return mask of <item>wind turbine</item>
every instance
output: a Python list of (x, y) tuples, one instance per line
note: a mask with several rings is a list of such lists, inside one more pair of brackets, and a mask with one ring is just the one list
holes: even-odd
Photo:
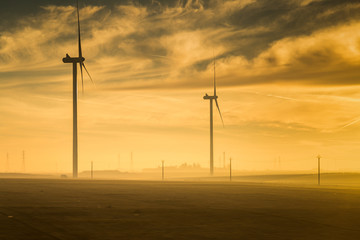
[(77, 105), (78, 93), (77, 72), (77, 64), (81, 65), (80, 66), (81, 77), (82, 83), (82, 92), (83, 90), (83, 67), (92, 81), (92, 79), (84, 63), (85, 59), (82, 55), (81, 40), (80, 18), (79, 15), (79, 4), (78, 0), (76, 1), (77, 5), (77, 9), (78, 41), (78, 46), (79, 56), (77, 57), (70, 57), (67, 53), (65, 58), (63, 58), (63, 62), (66, 63), (72, 63), (73, 65), (73, 178), (77, 178), (78, 174), (78, 138), (77, 115)]
[(215, 103), (217, 108), (219, 112), (220, 117), (223, 125), (224, 127), (224, 124), (222, 116), (217, 99), (218, 99), (218, 96), (216, 94), (216, 68), (215, 57), (214, 60), (214, 65), (213, 63), (214, 69), (214, 94), (213, 96), (209, 96), (207, 93), (203, 98), (205, 100), (210, 100), (210, 174), (213, 175), (214, 166), (213, 159), (213, 100), (215, 100)]
[(318, 162), (318, 185), (320, 185), (320, 166), (321, 156), (319, 155), (317, 156)]

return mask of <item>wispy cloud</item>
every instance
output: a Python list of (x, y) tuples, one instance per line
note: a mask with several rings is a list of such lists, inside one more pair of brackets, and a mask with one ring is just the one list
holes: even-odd
[(354, 121), (352, 121), (349, 123), (341, 127), (340, 129), (343, 129), (355, 124), (359, 122), (360, 120), (360, 118), (355, 119)]

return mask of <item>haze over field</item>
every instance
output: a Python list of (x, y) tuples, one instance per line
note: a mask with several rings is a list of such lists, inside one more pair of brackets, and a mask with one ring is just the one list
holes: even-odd
[[(316, 156), (322, 154), (324, 169), (359, 171), (360, 140), (359, 73), (360, 61), (360, 3), (353, 0), (212, 0), (208, 1), (192, 0), (114, 1), (86, 0), (80, 1), (83, 51), (87, 66), (95, 81), (96, 87), (85, 77), (85, 94), (79, 96), (79, 171), (88, 170), (92, 160), (98, 169), (118, 169), (120, 153), (120, 170), (130, 170), (130, 152), (134, 152), (134, 169), (159, 166), (162, 159), (169, 165), (179, 165), (184, 162), (199, 163), (204, 167), (209, 167), (209, 105), (201, 97), (212, 90), (212, 61), (214, 53), (217, 60), (217, 78), (219, 101), (225, 124), (223, 129), (219, 116), (214, 116), (215, 166), (224, 151), (236, 161), (238, 169), (253, 170), (280, 169), (278, 162), (280, 156), (282, 170), (310, 170), (317, 167)], [(9, 171), (22, 171), (22, 149), (26, 150), (26, 171), (70, 171), (72, 152), (72, 85), (70, 66), (61, 62), (67, 52), (71, 56), (77, 55), (75, 1), (65, 0), (18, 0), (1, 2), (0, 15), (0, 171), (6, 171), (6, 152), (10, 155)]]

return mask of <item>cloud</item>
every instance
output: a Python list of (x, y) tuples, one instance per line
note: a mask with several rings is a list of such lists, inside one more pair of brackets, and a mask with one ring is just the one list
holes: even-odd
[[(278, 82), (312, 84), (356, 84), (359, 47), (359, 35), (356, 30), (359, 26), (357, 10), (360, 6), (350, 1), (282, 1), (247, 0), (239, 1), (195, 1), (159, 1), (145, 2), (140, 5), (125, 3), (115, 5), (87, 6), (81, 9), (82, 33), (84, 53), (88, 67), (103, 89), (117, 89), (170, 88), (176, 86), (184, 88), (194, 88), (208, 86), (211, 75), (211, 63), (215, 52), (217, 60), (219, 81), (228, 86), (248, 85)], [(41, 71), (48, 72), (47, 81), (66, 81), (67, 68), (59, 61), (67, 51), (71, 55), (76, 55), (76, 18), (73, 6), (58, 6), (53, 5), (41, 7), (38, 14), (26, 15), (18, 20), (17, 27), (2, 31), (0, 37), (0, 71), (4, 73), (2, 83), (9, 74), (15, 76), (15, 72), (31, 75)], [(40, 83), (45, 76), (40, 76), (35, 83)]]

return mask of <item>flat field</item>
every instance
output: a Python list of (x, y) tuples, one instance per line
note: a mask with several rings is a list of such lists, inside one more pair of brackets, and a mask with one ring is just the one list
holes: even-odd
[(85, 240), (97, 239), (101, 240), (114, 239), (200, 239), (322, 239), (360, 239), (360, 188), (302, 186), (296, 185), (229, 182), (179, 181), (168, 182), (152, 181), (107, 181), (39, 179), (0, 179), (0, 240), (57, 239)]

